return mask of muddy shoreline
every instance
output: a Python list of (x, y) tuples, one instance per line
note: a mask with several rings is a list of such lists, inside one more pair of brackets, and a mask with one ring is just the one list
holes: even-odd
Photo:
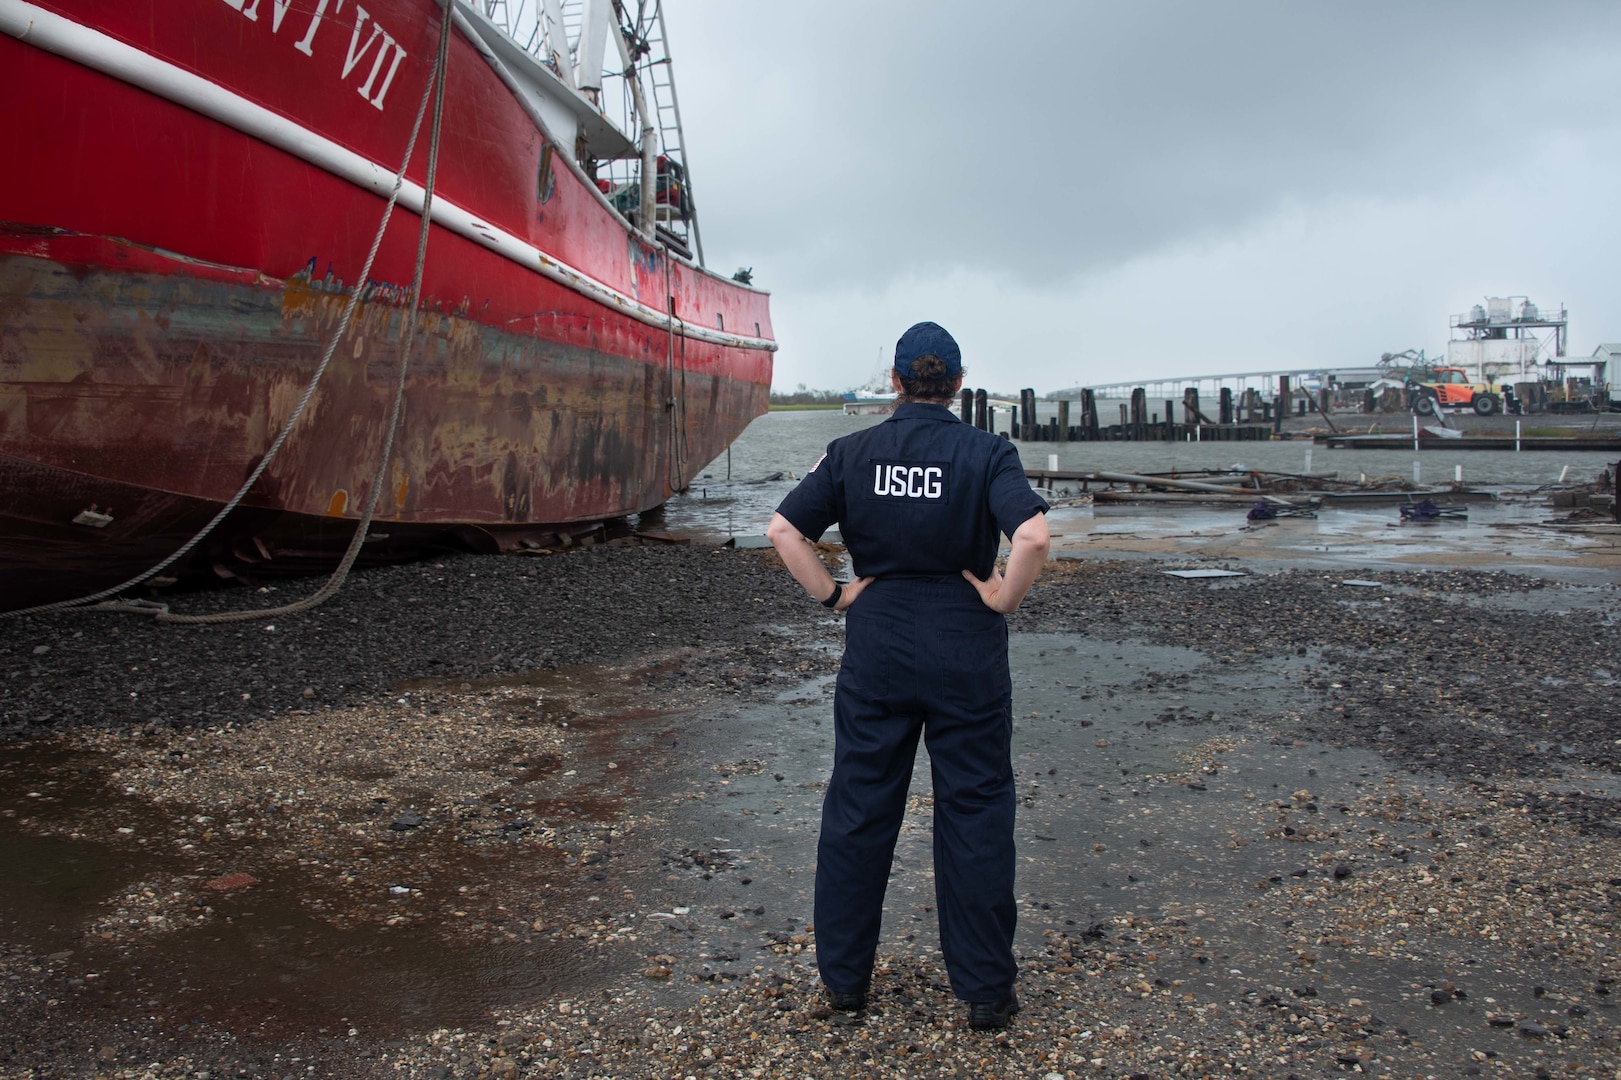
[[(124, 616), (67, 615), (0, 621), (0, 858), (13, 868), (0, 886), (0, 1077), (903, 1076), (1428, 1075), (1616, 1077), (1621, 1066), (1614, 909), (1621, 896), (1617, 593), (1612, 572), (1566, 568), (1557, 578), (1494, 571), (1289, 568), (1206, 582), (1165, 577), (1175, 552), (1118, 561), (1106, 552), (1056, 562), (1014, 620), (1023, 1013), (1005, 1038), (973, 1037), (945, 987), (934, 946), (926, 767), (919, 770), (890, 895), (874, 1007), (853, 1021), (820, 1008), (809, 887), (840, 625), (800, 595), (769, 553), (661, 545), (600, 548), (529, 559), (460, 558), (367, 572), (318, 612), (266, 626), (171, 628)], [(180, 601), (194, 610), (283, 602), (292, 583), (275, 592), (195, 594)]]

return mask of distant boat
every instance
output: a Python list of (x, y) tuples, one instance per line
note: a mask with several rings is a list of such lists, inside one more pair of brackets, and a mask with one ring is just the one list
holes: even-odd
[(890, 375), (893, 366), (884, 359), (884, 350), (880, 347), (878, 369), (866, 385), (843, 395), (845, 402), (843, 410), (846, 415), (887, 415), (893, 412), (898, 396), (894, 389)]
[(892, 392), (886, 395), (847, 395), (843, 408), (845, 415), (887, 415), (893, 412), (899, 397)]
[[(0, 98), (7, 106), (6, 168), (0, 172), (0, 611), (116, 586), (174, 552), (232, 499), (269, 452), (330, 347), (333, 359), (283, 448), (190, 563), (226, 575), (321, 566), (348, 544), (379, 472), (408, 321), (416, 334), (393, 451), (367, 552), (376, 561), (447, 544), (494, 552), (659, 506), (767, 409), (774, 343), (766, 293), (704, 268), (659, 4), (634, 5), (643, 21), (621, 28), (610, 0), (586, 0), (573, 42), (562, 29), (559, 0), (535, 0), (541, 20), (513, 33), (464, 0), (453, 0), (431, 227), (418, 309), (408, 309), (433, 131), (431, 108), (368, 280), (359, 280), (436, 63), (444, 7), (433, 0), (167, 0), (162, 4), (100, 0), (0, 0)], [(648, 100), (635, 127), (609, 118), (597, 101)], [(635, 63), (638, 75), (617, 85), (597, 73)], [(337, 341), (340, 319), (359, 288), (352, 322)]]

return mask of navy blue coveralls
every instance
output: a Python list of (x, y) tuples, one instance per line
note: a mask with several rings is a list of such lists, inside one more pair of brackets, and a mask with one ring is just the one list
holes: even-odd
[(1000, 539), (1049, 506), (1030, 486), (1013, 445), (962, 422), (945, 406), (906, 402), (881, 424), (832, 442), (821, 460), (777, 510), (812, 541), (837, 521), (856, 576), (876, 578), (847, 611), (845, 650), (836, 686), (834, 767), (824, 804), (816, 878), (815, 917), (818, 965), (824, 984), (834, 992), (862, 992), (869, 986), (879, 934), (883, 901), (920, 732), (929, 751), (934, 791), (934, 864), (941, 944), (955, 996), (969, 1002), (998, 1002), (1010, 997), (1016, 973), (1011, 943), (1015, 929), (1011, 686), (1005, 617), (985, 606), (962, 570), (985, 580), (993, 569)]

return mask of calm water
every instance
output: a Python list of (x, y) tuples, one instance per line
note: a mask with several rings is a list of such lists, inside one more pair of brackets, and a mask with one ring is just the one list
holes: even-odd
[[(1567, 465), (1569, 482), (1590, 481), (1614, 460), (1614, 453), (1537, 451), (1520, 453), (1491, 451), (1332, 450), (1302, 440), (1240, 443), (1099, 442), (1095, 443), (1017, 443), (1026, 468), (1046, 469), (1053, 454), (1060, 470), (1142, 472), (1241, 468), (1290, 473), (1306, 472), (1310, 453), (1310, 472), (1351, 478), (1395, 475), (1410, 479), (1417, 459), (1422, 484), (1450, 482), (1461, 465), (1465, 483), (1489, 489), (1530, 488), (1557, 482)], [(687, 495), (674, 497), (666, 508), (667, 527), (708, 537), (762, 534), (776, 505), (819, 457), (830, 440), (882, 421), (880, 416), (847, 416), (836, 410), (771, 412), (755, 420), (736, 441), (731, 450), (702, 471)], [(784, 479), (765, 479), (780, 472)]]

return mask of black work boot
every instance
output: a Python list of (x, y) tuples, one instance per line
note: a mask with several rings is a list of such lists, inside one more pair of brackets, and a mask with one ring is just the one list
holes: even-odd
[(827, 992), (829, 1007), (836, 1011), (847, 1012), (858, 1012), (864, 1009), (867, 1003), (867, 994), (866, 990), (847, 992), (834, 991), (830, 989)]
[(977, 1030), (998, 1030), (1007, 1028), (1011, 1019), (1020, 1009), (1015, 995), (1010, 993), (1009, 997), (999, 1002), (976, 1002), (970, 1003), (969, 1023), (971, 1028)]

